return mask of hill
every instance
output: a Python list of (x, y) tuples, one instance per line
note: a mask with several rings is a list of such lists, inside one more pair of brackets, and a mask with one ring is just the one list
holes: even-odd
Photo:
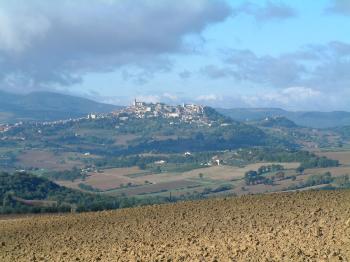
[(296, 193), (283, 193), (207, 200), (166, 205), (159, 205), (113, 211), (60, 216), (47, 216), (6, 220), (0, 221), (0, 261), (7, 261), (143, 261), (347, 261), (350, 257), (350, 220), (349, 216), (350, 202), (350, 191), (309, 191)]
[(192, 105), (179, 106), (175, 107), (162, 104), (146, 104), (142, 106), (133, 106), (108, 114), (91, 115), (87, 118), (77, 119), (47, 123), (26, 123), (11, 127), (1, 135), (4, 142), (22, 144), (22, 147), (31, 148), (42, 148), (84, 153), (88, 152), (99, 155), (126, 155), (150, 152), (165, 153), (196, 151), (224, 150), (242, 147), (261, 146), (294, 146), (291, 141), (281, 140), (266, 134), (259, 128), (232, 120), (220, 114), (211, 108)]
[(218, 109), (216, 110), (226, 116), (230, 117), (235, 120), (240, 121), (257, 121), (263, 119), (267, 117), (284, 117), (289, 119), (297, 124), (297, 125), (302, 126), (314, 128), (326, 128), (342, 126), (350, 125), (350, 112), (341, 111), (327, 112), (321, 112), (313, 111), (315, 112), (299, 111), (287, 111), (282, 109), (276, 108), (235, 108), (231, 109)]
[(110, 197), (106, 197), (95, 194), (85, 193), (60, 186), (46, 179), (24, 173), (17, 173), (13, 174), (5, 173), (0, 173), (0, 196), (1, 204), (0, 213), (27, 213), (32, 212), (36, 213), (45, 212), (66, 212), (72, 210), (85, 211), (110, 209), (119, 207), (119, 203), (118, 199)]
[(87, 115), (89, 113), (94, 112), (96, 113), (109, 112), (120, 107), (117, 106), (100, 103), (84, 98), (49, 92), (34, 92), (29, 94), (23, 95), (8, 93), (0, 90), (0, 123), (12, 123), (22, 121), (50, 121), (62, 119), (76, 118)]
[(350, 126), (342, 126), (344, 127), (339, 127), (331, 129), (332, 130), (336, 132), (341, 135), (343, 139), (345, 139), (349, 140), (350, 138)]
[(274, 128), (275, 127), (290, 128), (294, 128), (298, 127), (294, 122), (290, 120), (285, 117), (266, 117), (266, 118), (260, 121), (257, 121), (255, 124), (259, 126), (266, 127)]

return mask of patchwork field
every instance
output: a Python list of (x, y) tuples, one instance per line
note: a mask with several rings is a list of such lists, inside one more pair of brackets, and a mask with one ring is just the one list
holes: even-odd
[(260, 163), (256, 163), (247, 165), (245, 167), (223, 166), (215, 166), (207, 168), (194, 170), (181, 174), (182, 177), (187, 178), (193, 178), (198, 177), (198, 173), (202, 173), (204, 178), (226, 180), (228, 181), (240, 178), (242, 178), (247, 171), (252, 170), (256, 171), (262, 166), (266, 166), (274, 164), (278, 164), (282, 165), (286, 169), (294, 169), (298, 167), (300, 163), (279, 163), (265, 162)]
[(159, 205), (105, 212), (51, 216), (20, 218), (0, 220), (0, 260), (5, 262), (10, 261), (350, 261), (350, 191), (309, 191), (296, 193), (282, 193), (207, 200), (164, 205)]
[[(277, 181), (272, 185), (261, 184), (251, 185), (246, 185), (244, 181), (242, 180), (237, 182), (235, 189), (230, 192), (237, 194), (235, 195), (257, 194), (270, 193), (274, 192), (289, 191), (289, 187), (293, 185), (296, 185), (305, 181), (310, 177), (315, 174), (321, 174), (325, 172), (323, 169), (319, 169), (320, 173), (313, 170), (313, 172), (305, 172), (305, 173), (301, 175), (297, 175), (295, 180), (290, 179), (285, 179)], [(297, 190), (304, 190), (320, 188), (326, 185), (319, 185), (314, 187), (308, 187)], [(296, 175), (295, 171), (290, 171), (290, 175)]]
[[(197, 181), (182, 180), (179, 180), (175, 181), (163, 182), (158, 184), (154, 184), (137, 187), (131, 187), (122, 191), (125, 195), (130, 196), (140, 195), (153, 194), (164, 193), (168, 194), (171, 192), (187, 192), (187, 191), (200, 186), (200, 183), (196, 182)], [(120, 193), (117, 191), (113, 193)], [(179, 194), (174, 194), (177, 195)]]
[[(129, 196), (140, 195), (155, 193), (162, 193), (172, 191), (176, 195), (180, 195), (184, 193), (196, 191), (203, 191), (206, 187), (217, 186), (224, 183), (232, 183), (243, 178), (245, 173), (250, 170), (256, 170), (263, 165), (267, 166), (275, 163), (260, 163), (250, 164), (244, 167), (225, 166), (223, 165), (197, 169), (185, 172), (175, 172), (153, 173), (139, 169), (139, 167), (106, 169), (99, 173), (89, 173), (88, 177), (84, 180), (66, 181), (56, 181), (61, 185), (73, 188), (79, 188), (80, 183), (86, 184), (102, 191), (107, 191), (112, 194), (117, 195), (122, 193)], [(299, 166), (299, 163), (279, 163), (287, 169), (294, 169)]]

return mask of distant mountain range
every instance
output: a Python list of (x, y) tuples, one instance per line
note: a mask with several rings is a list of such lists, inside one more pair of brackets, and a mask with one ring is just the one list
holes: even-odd
[(119, 108), (118, 106), (100, 103), (87, 99), (73, 96), (50, 92), (35, 92), (24, 95), (14, 94), (2, 91), (0, 91), (0, 123), (11, 123), (21, 121), (48, 121), (80, 117), (93, 112), (98, 113), (109, 112)]
[[(0, 124), (5, 123), (12, 123), (22, 121), (49, 121), (81, 117), (91, 113), (106, 113), (123, 107), (113, 105), (100, 103), (95, 101), (80, 97), (50, 92), (35, 92), (24, 95), (16, 94), (0, 91)], [(260, 121), (268, 117), (272, 118), (279, 117), (287, 118), (299, 126), (318, 128), (330, 128), (335, 127), (350, 126), (350, 112), (340, 111), (328, 112), (310, 111), (289, 111), (278, 108), (238, 108), (228, 109), (216, 108), (218, 112), (237, 121), (248, 122), (253, 122)]]
[(220, 108), (216, 110), (226, 116), (230, 117), (235, 120), (240, 121), (246, 122), (257, 121), (264, 119), (268, 117), (284, 117), (296, 123), (297, 125), (302, 126), (316, 128), (327, 128), (345, 126), (350, 125), (350, 112), (340, 111), (326, 112), (310, 111), (312, 112), (302, 111), (295, 111), (297, 112), (283, 110), (278, 108), (242, 108), (224, 109)]

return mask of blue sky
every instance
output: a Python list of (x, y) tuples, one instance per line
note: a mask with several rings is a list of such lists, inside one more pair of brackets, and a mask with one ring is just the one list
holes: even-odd
[(56, 91), (79, 95), (105, 102), (124, 105), (130, 103), (135, 97), (141, 100), (174, 103), (191, 102), (220, 107), (280, 107), (292, 110), (350, 110), (350, 15), (350, 0), (286, 1), (183, 0), (143, 1), (92, 0), (89, 6), (83, 0), (43, 1), (5, 0), (0, 3), (0, 89), (16, 92), (28, 92), (40, 90)]

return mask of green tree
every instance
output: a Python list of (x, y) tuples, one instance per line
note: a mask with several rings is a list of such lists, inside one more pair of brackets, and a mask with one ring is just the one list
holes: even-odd
[(295, 170), (300, 174), (304, 174), (303, 173), (305, 169), (304, 167), (300, 166)]

